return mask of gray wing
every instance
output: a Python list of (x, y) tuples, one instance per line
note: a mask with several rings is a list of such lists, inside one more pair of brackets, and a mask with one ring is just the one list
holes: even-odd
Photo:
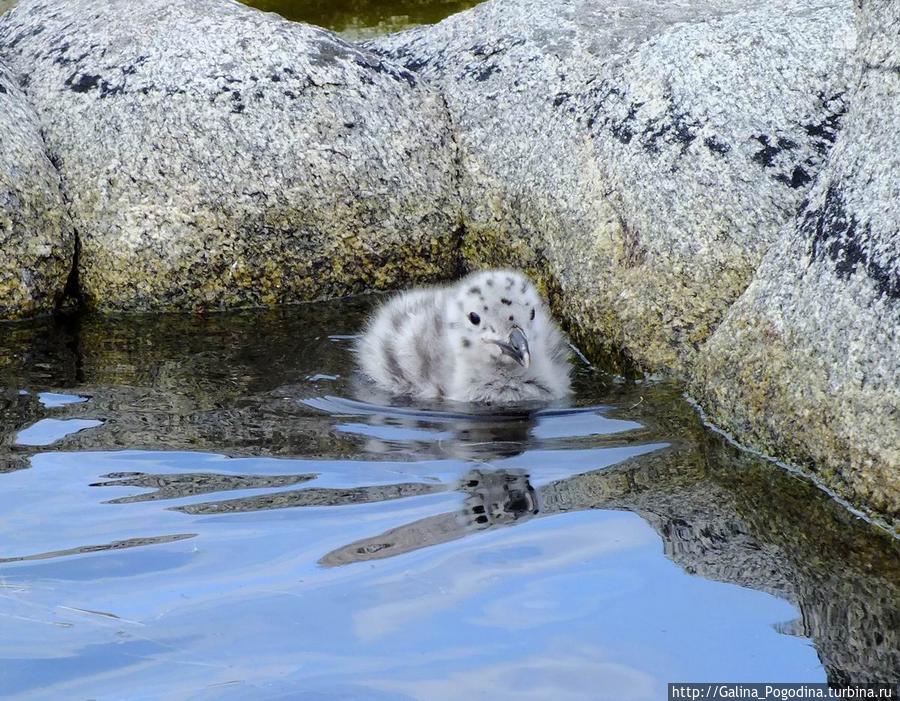
[(440, 288), (406, 292), (390, 300), (374, 314), (356, 348), (360, 367), (377, 385), (395, 394), (435, 398), (441, 398), (445, 393), (449, 359), (445, 353), (443, 293)]

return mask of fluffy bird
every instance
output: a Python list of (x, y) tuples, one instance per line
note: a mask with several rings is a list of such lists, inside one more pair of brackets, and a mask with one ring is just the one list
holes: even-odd
[(520, 272), (509, 270), (489, 270), (471, 274), (451, 285), (411, 290), (394, 297), (375, 312), (355, 348), (361, 370), (380, 388), (393, 394), (417, 398), (493, 404), (554, 400), (566, 396), (570, 390), (569, 348), (563, 335), (553, 320), (534, 285)]

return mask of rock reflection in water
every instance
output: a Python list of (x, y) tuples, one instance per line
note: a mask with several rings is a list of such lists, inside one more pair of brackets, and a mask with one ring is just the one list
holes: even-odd
[(90, 484), (94, 487), (121, 487), (132, 486), (148, 488), (154, 490), (146, 493), (111, 499), (104, 503), (119, 504), (166, 499), (174, 499), (208, 493), (250, 489), (264, 489), (284, 487), (315, 479), (316, 475), (312, 474), (290, 475), (230, 475), (210, 473), (154, 474), (133, 472), (129, 473), (108, 473), (103, 481)]
[(195, 537), (197, 534), (187, 533), (125, 539), (104, 544), (88, 545), (62, 550), (51, 551), (23, 556), (4, 558), (0, 558), (0, 564), (50, 559), (115, 550), (119, 550), (157, 544), (170, 543)]
[(210, 514), (232, 512), (243, 512), (309, 506), (339, 506), (353, 504), (380, 502), (446, 491), (444, 486), (413, 483), (382, 486), (337, 489), (321, 488), (313, 488), (235, 499), (174, 507), (175, 510), (191, 514)]
[[(660, 534), (667, 556), (690, 573), (771, 593), (798, 605), (802, 618), (789, 626), (793, 633), (812, 638), (831, 682), (881, 682), (896, 679), (900, 665), (900, 544), (888, 536), (876, 535), (849, 513), (806, 482), (709, 438), (690, 448), (675, 447), (633, 458), (611, 467), (574, 476), (533, 489), (526, 475), (499, 470), (486, 480), (482, 469), (472, 481), (463, 477), (458, 488), (466, 494), (464, 505), (457, 511), (419, 520), (331, 551), (320, 560), (323, 565), (336, 566), (394, 556), (459, 539), (479, 529), (588, 509), (624, 509), (640, 514)], [(488, 521), (478, 524), (477, 515), (492, 513)]]

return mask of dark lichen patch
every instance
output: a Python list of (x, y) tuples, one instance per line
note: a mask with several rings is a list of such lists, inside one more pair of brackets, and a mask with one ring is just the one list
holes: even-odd
[(803, 124), (802, 127), (805, 131), (813, 140), (815, 147), (821, 152), (827, 151), (829, 146), (834, 143), (840, 129), (843, 113), (837, 113), (831, 115), (820, 122)]
[[(404, 81), (411, 87), (415, 87), (417, 83), (415, 76), (410, 71), (391, 67), (387, 72), (390, 75), (396, 79)], [(380, 63), (381, 67), (387, 64)]]
[(97, 88), (101, 79), (99, 75), (73, 73), (66, 81), (66, 85), (74, 92), (79, 93), (84, 93)]
[[(678, 110), (670, 94), (664, 96), (667, 106), (661, 117), (649, 118), (640, 115), (645, 102), (629, 100), (624, 89), (604, 82), (588, 90), (586, 97), (593, 106), (588, 110), (586, 123), (589, 130), (593, 131), (597, 128), (605, 128), (612, 137), (623, 144), (631, 144), (635, 138), (644, 150), (652, 154), (660, 153), (664, 144), (676, 146), (683, 155), (698, 136), (704, 124), (686, 112)], [(706, 145), (713, 148), (728, 147), (712, 138)], [(557, 98), (556, 106), (564, 104), (568, 97), (564, 92), (563, 99)]]
[(682, 155), (697, 137), (697, 133), (702, 125), (698, 120), (692, 119), (685, 113), (676, 111), (669, 101), (665, 117), (660, 120), (651, 122), (642, 132), (641, 144), (648, 152), (656, 154), (660, 151), (659, 141), (662, 140), (667, 143), (679, 145)]
[(97, 74), (81, 73), (76, 71), (66, 79), (65, 84), (72, 91), (78, 93), (87, 93), (94, 90), (98, 90), (98, 95), (102, 99), (121, 94), (125, 89), (125, 85), (124, 81), (117, 84), (110, 83)]
[(800, 163), (785, 163), (786, 159), (784, 155), (800, 148), (800, 144), (793, 140), (783, 136), (773, 139), (767, 135), (759, 135), (753, 138), (763, 146), (751, 156), (751, 160), (763, 168), (777, 170), (772, 176), (775, 180), (784, 184), (793, 189), (801, 189), (810, 183), (812, 179), (809, 169), (816, 171), (819, 166), (819, 159), (814, 155), (802, 159)]
[(893, 299), (900, 299), (900, 273), (891, 270), (875, 258), (872, 243), (873, 235), (869, 223), (861, 224), (853, 213), (848, 213), (840, 183), (834, 182), (829, 185), (822, 207), (817, 209), (811, 208), (806, 205), (799, 231), (809, 242), (809, 254), (812, 259), (821, 261), (827, 258), (835, 264), (835, 272), (843, 279), (847, 279), (861, 268), (872, 281), (878, 293)]
[(753, 154), (752, 160), (763, 167), (775, 167), (775, 159), (784, 151), (788, 151), (796, 149), (799, 145), (792, 140), (784, 137), (779, 137), (773, 140), (767, 135), (758, 135), (753, 138), (762, 145), (762, 149)]
[(811, 181), (811, 177), (803, 167), (798, 165), (799, 166), (795, 166), (790, 176), (783, 174), (779, 174), (775, 176), (775, 179), (786, 184), (793, 189), (797, 189), (806, 185)]
[(634, 123), (636, 120), (637, 111), (641, 105), (640, 103), (632, 103), (629, 107), (628, 111), (624, 119), (610, 122), (610, 133), (623, 144), (629, 144), (635, 134)]
[(808, 122), (800, 125), (810, 138), (811, 142), (819, 153), (825, 154), (834, 143), (841, 128), (844, 116), (847, 110), (847, 102), (845, 98), (845, 93), (841, 92), (829, 97), (820, 93), (819, 98), (824, 108), (825, 116), (817, 122)]
[(724, 155), (731, 151), (731, 147), (727, 143), (720, 141), (714, 136), (709, 136), (704, 139), (704, 145), (711, 151), (720, 155)]
[(483, 82), (489, 78), (495, 73), (501, 72), (499, 67), (493, 64), (490, 64), (472, 73), (473, 77), (476, 82)]

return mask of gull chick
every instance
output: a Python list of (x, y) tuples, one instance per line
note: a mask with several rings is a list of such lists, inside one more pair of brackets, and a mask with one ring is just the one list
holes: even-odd
[(522, 273), (510, 270), (489, 270), (470, 274), (452, 285), (411, 290), (397, 296), (375, 311), (355, 349), (361, 369), (380, 388), (393, 394), (420, 398), (482, 403), (511, 403), (559, 399), (570, 392), (568, 347), (565, 338), (553, 320), (535, 287)]

